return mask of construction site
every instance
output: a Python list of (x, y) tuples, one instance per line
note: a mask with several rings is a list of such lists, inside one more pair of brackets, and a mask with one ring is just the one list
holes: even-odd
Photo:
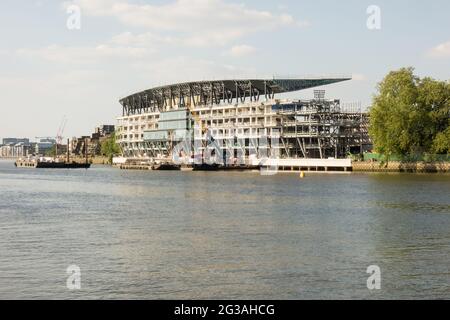
[(221, 168), (246, 167), (255, 167), (276, 160), (280, 167), (290, 170), (300, 170), (304, 167), (327, 170), (327, 168), (349, 168), (348, 157), (353, 154), (361, 154), (372, 147), (368, 134), (368, 114), (362, 111), (360, 105), (342, 105), (338, 99), (326, 99), (324, 90), (315, 90), (312, 98), (308, 100), (278, 99), (277, 95), (331, 84), (352, 79), (348, 77), (332, 78), (236, 80), (207, 81), (175, 84), (151, 89), (131, 95), (121, 100), (122, 116), (118, 118), (116, 137), (124, 155), (115, 162), (144, 165), (156, 163), (178, 163), (188, 166), (215, 164)]

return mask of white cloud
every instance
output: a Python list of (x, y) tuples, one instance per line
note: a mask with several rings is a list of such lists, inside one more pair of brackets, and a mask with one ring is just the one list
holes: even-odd
[(353, 73), (352, 76), (352, 80), (357, 81), (365, 81), (367, 79), (365, 75), (360, 73)]
[(8, 55), (9, 52), (5, 50), (1, 49), (0, 50), (0, 56), (3, 56)]
[[(179, 52), (176, 47), (204, 47), (225, 46), (244, 36), (260, 31), (265, 31), (284, 26), (297, 26), (305, 22), (296, 21), (291, 15), (283, 13), (275, 14), (265, 11), (247, 8), (244, 4), (228, 3), (222, 0), (177, 0), (168, 4), (153, 5), (132, 3), (131, 0), (74, 0), (63, 5), (75, 4), (80, 6), (83, 15), (111, 17), (115, 18), (127, 26), (140, 27), (140, 34), (128, 31), (118, 34), (111, 39), (94, 46), (75, 46), (53, 45), (40, 48), (25, 48), (15, 51), (20, 56), (30, 59), (39, 58), (52, 62), (82, 65), (100, 63), (115, 59), (129, 59), (130, 63), (145, 62), (158, 55), (165, 58), (173, 56), (172, 52)], [(225, 54), (234, 57), (240, 57), (252, 54), (257, 50), (249, 45), (235, 45)]]
[[(172, 36), (174, 35), (162, 35), (152, 31), (139, 34), (134, 34), (130, 32), (125, 32), (113, 37), (111, 43), (118, 45), (128, 45), (140, 47), (147, 47), (158, 48), (165, 45), (174, 46), (199, 47), (205, 47), (215, 45), (224, 45), (226, 41), (217, 42), (216, 40), (219, 40), (219, 36), (212, 33), (199, 35), (184, 36), (180, 35)], [(228, 33), (227, 37), (232, 37), (232, 35)]]
[[(63, 63), (45, 63), (45, 72), (8, 75), (0, 75), (1, 98), (4, 105), (15, 105), (0, 117), (0, 129), (9, 135), (28, 136), (43, 136), (55, 134), (57, 128), (52, 128), (60, 123), (62, 116), (66, 115), (69, 119), (65, 136), (76, 136), (88, 134), (97, 125), (103, 123), (115, 123), (115, 117), (121, 114), (121, 107), (118, 101), (129, 94), (160, 85), (179, 82), (226, 78), (245, 78), (247, 74), (255, 74), (256, 71), (247, 67), (239, 67), (217, 61), (176, 54), (157, 59), (131, 59), (126, 63), (109, 63), (98, 65), (102, 60), (103, 55), (97, 55), (98, 62), (91, 65), (67, 65)], [(48, 115), (45, 120), (48, 126), (35, 127), (35, 121), (42, 116), (43, 109)], [(76, 50), (62, 48), (62, 52), (78, 55)], [(13, 119), (21, 119), (21, 126), (17, 126), (17, 122)], [(23, 88), (27, 88), (27, 94), (23, 94)]]
[(28, 58), (33, 58), (38, 57), (47, 61), (63, 63), (71, 63), (84, 64), (95, 63), (101, 60), (112, 58), (121, 58), (125, 59), (132, 58), (141, 58), (147, 56), (151, 53), (151, 50), (146, 48), (119, 46), (111, 46), (107, 44), (103, 44), (93, 47), (70, 47), (57, 45), (53, 45), (36, 49), (25, 48), (17, 50), (17, 55)]
[[(119, 105), (117, 101), (119, 97), (115, 95), (118, 85), (112, 88), (115, 84), (107, 81), (112, 78), (111, 75), (106, 76), (102, 71), (80, 70), (67, 70), (57, 73), (52, 72), (30, 75), (13, 75), (6, 77), (0, 77), (0, 87), (2, 87), (2, 100), (7, 104), (15, 104), (18, 108), (12, 108), (0, 118), (0, 127), (4, 132), (12, 135), (27, 136), (31, 138), (37, 135), (41, 136), (54, 135), (62, 116), (65, 115), (70, 119), (65, 134), (69, 136), (85, 134), (91, 132), (95, 125), (102, 122), (110, 122), (114, 123), (113, 118), (118, 111)], [(42, 117), (42, 110), (46, 110), (45, 120), (47, 125), (36, 127), (36, 120)], [(23, 87), (27, 87), (27, 94), (23, 94)], [(17, 126), (17, 119), (21, 121), (21, 126)], [(110, 106), (117, 106), (116, 110)]]
[(161, 36), (157, 34), (149, 32), (140, 34), (134, 34), (130, 32), (124, 32), (117, 35), (112, 38), (110, 42), (112, 44), (120, 46), (143, 47), (155, 47), (161, 45), (166, 45), (177, 44), (179, 40), (177, 38), (169, 36)]
[(235, 57), (241, 57), (248, 56), (253, 54), (257, 51), (256, 48), (253, 47), (248, 45), (235, 45), (237, 46), (233, 46), (227, 53), (229, 55)]
[(450, 41), (447, 42), (443, 43), (442, 43), (431, 49), (428, 54), (430, 57), (437, 58), (441, 58), (450, 57)]
[[(157, 86), (172, 83), (192, 81), (233, 78), (240, 78), (247, 74), (255, 74), (256, 70), (245, 67), (238, 67), (228, 64), (207, 59), (203, 59), (180, 55), (181, 56), (168, 57), (152, 61), (146, 61), (142, 60), (133, 62), (131, 66), (142, 75), (147, 75), (149, 84), (146, 86)], [(132, 91), (138, 91), (140, 88), (132, 88)], [(159, 82), (149, 83), (156, 80)], [(159, 75), (156, 77), (151, 75)]]
[[(80, 5), (83, 17), (91, 16), (111, 18), (124, 25), (125, 31), (109, 39), (100, 40), (93, 45), (85, 43), (77, 45), (56, 44), (35, 48), (0, 50), (0, 56), (12, 56), (26, 60), (33, 66), (26, 77), (17, 73), (15, 79), (7, 76), (0, 77), (0, 87), (4, 87), (2, 98), (5, 104), (20, 104), (8, 114), (10, 118), (20, 117), (25, 109), (30, 117), (21, 128), (6, 125), (13, 123), (3, 116), (0, 126), (12, 134), (23, 132), (24, 128), (33, 128), (32, 123), (38, 115), (36, 110), (48, 109), (50, 105), (57, 110), (48, 122), (59, 122), (62, 114), (66, 114), (77, 126), (71, 134), (85, 134), (94, 124), (105, 121), (110, 122), (120, 111), (119, 98), (136, 91), (157, 85), (183, 81), (229, 78), (244, 78), (257, 73), (252, 67), (231, 65), (219, 57), (225, 50), (232, 58), (253, 54), (256, 49), (237, 41), (258, 32), (263, 33), (285, 27), (297, 27), (305, 23), (283, 12), (273, 13), (222, 0), (173, 0), (168, 4), (148, 5), (139, 0), (75, 0), (69, 2)], [(23, 87), (30, 87), (29, 93), (17, 102), (17, 98), (23, 91)], [(49, 134), (41, 131), (40, 135)], [(86, 112), (90, 115), (87, 121)]]
[(34, 2), (34, 5), (37, 7), (41, 7), (45, 5), (46, 3), (47, 2), (42, 0), (38, 0)]
[(199, 46), (226, 44), (242, 37), (259, 31), (270, 30), (285, 26), (305, 26), (307, 22), (299, 21), (287, 13), (275, 14), (267, 11), (251, 9), (242, 4), (228, 3), (222, 0), (177, 0), (169, 4), (154, 5), (146, 4), (134, 4), (124, 0), (75, 0), (74, 3), (80, 6), (83, 14), (94, 16), (112, 17), (117, 19), (126, 26), (144, 28), (158, 33), (165, 32), (177, 33), (182, 43)]

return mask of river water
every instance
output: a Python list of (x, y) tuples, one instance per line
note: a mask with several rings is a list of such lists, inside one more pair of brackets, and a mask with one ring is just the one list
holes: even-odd
[[(0, 161), (0, 299), (293, 299), (385, 299), (450, 298), (450, 175), (425, 174), (308, 174), (301, 180), (294, 173), (265, 176), (254, 173), (122, 171), (105, 166), (95, 166), (88, 170), (15, 169), (11, 161)], [(380, 266), (381, 274), (381, 290), (367, 289), (367, 268), (372, 265)], [(69, 290), (66, 284), (70, 264), (80, 267), (81, 290)]]

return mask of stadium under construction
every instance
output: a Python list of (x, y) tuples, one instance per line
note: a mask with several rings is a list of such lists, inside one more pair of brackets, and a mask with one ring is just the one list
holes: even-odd
[(367, 131), (369, 117), (358, 106), (342, 106), (339, 100), (325, 99), (325, 90), (315, 90), (313, 99), (307, 100), (277, 99), (275, 95), (332, 84), (352, 79), (349, 77), (332, 78), (276, 79), (221, 80), (182, 83), (158, 87), (134, 94), (120, 100), (122, 107), (122, 116), (118, 118), (118, 125), (116, 136), (123, 153), (123, 158), (141, 163), (159, 161), (172, 162), (176, 161), (188, 164), (211, 162), (211, 157), (223, 167), (244, 166), (252, 166), (260, 164), (263, 159), (278, 159), (290, 167), (302, 167), (302, 161), (316, 159), (316, 164), (324, 160), (347, 159), (349, 154), (360, 154), (371, 146)]

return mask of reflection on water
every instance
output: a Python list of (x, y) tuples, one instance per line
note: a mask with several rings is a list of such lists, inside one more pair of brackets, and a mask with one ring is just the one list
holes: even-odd
[(387, 208), (391, 208), (396, 209), (407, 212), (416, 211), (422, 212), (427, 211), (431, 213), (434, 212), (450, 213), (450, 205), (445, 205), (429, 203), (419, 203), (413, 202), (411, 203), (380, 203), (380, 205), (382, 205), (386, 207)]
[[(377, 298), (450, 298), (449, 268), (450, 264), (450, 175), (369, 174), (312, 174), (301, 180), (294, 175), (261, 176), (253, 173), (129, 172), (98, 166), (86, 171), (15, 169), (10, 162), (0, 162), (0, 298), (103, 298), (192, 299), (196, 298), (229, 299)], [(81, 267), (82, 291), (69, 291), (66, 287), (66, 268), (73, 263)], [(366, 288), (367, 266), (380, 265), (382, 273), (382, 291), (371, 292)]]

